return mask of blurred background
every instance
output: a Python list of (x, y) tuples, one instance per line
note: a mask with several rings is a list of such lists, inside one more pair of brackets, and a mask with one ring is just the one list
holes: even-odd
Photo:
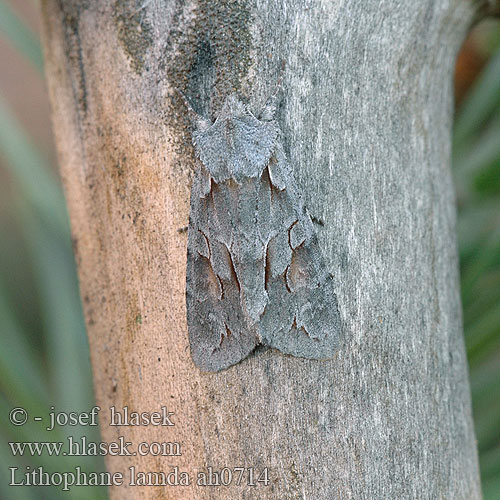
[[(105, 488), (76, 488), (64, 493), (58, 488), (15, 488), (6, 486), (10, 480), (9, 467), (19, 467), (20, 471), (41, 466), (50, 471), (72, 470), (78, 465), (89, 471), (103, 471), (103, 460), (93, 457), (53, 457), (44, 452), (40, 457), (13, 456), (8, 441), (63, 441), (68, 434), (78, 437), (81, 427), (66, 427), (46, 433), (38, 422), (15, 427), (7, 423), (8, 412), (15, 406), (25, 407), (35, 414), (45, 415), (51, 406), (60, 411), (87, 411), (94, 405), (88, 348), (79, 298), (66, 209), (58, 178), (40, 44), (38, 4), (35, 0), (0, 0), (0, 423), (0, 498), (29, 500), (46, 498), (107, 499)], [(500, 500), (500, 20), (488, 20), (476, 26), (463, 46), (456, 67), (456, 110), (453, 165), (459, 212), (459, 244), (466, 344), (469, 362), (476, 433), (478, 441), (484, 500)], [(87, 428), (85, 434), (91, 442), (99, 439), (96, 429)]]

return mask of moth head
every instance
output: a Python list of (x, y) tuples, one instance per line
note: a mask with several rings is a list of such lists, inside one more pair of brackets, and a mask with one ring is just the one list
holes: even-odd
[(230, 94), (225, 100), (219, 115), (220, 118), (228, 118), (226, 117), (238, 118), (243, 116), (249, 113), (246, 105), (234, 94)]
[(250, 106), (245, 104), (238, 98), (236, 94), (231, 94), (227, 97), (219, 114), (218, 118), (222, 119), (229, 118), (241, 118), (245, 116), (250, 116), (260, 121), (265, 121), (265, 122), (274, 120), (277, 104), (277, 92), (275, 92), (267, 101), (263, 108), (255, 112)]

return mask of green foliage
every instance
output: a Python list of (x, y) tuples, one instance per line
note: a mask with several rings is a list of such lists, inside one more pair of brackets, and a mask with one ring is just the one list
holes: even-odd
[[(0, 499), (76, 498), (107, 498), (105, 488), (79, 487), (63, 493), (58, 487), (31, 488), (9, 487), (9, 467), (18, 467), (22, 474), (27, 466), (32, 468), (41, 466), (48, 472), (72, 471), (77, 465), (88, 471), (102, 471), (104, 467), (102, 458), (51, 456), (45, 453), (38, 457), (13, 457), (7, 442), (65, 441), (69, 434), (77, 439), (83, 434), (82, 427), (62, 427), (49, 432), (45, 430), (51, 405), (58, 411), (88, 411), (94, 405), (88, 348), (79, 296), (67, 214), (62, 190), (54, 170), (17, 120), (0, 94), (0, 159), (7, 170), (0, 173), (9, 183), (2, 182), (1, 213), (11, 212), (11, 222), (3, 216), (0, 223), (0, 350)], [(6, 37), (37, 69), (42, 70), (40, 43), (8, 5), (0, 0), (0, 36)], [(12, 407), (24, 407), (31, 413), (31, 419), (25, 426), (14, 427), (6, 420)], [(88, 441), (99, 441), (99, 435), (95, 428), (85, 428)], [(44, 422), (31, 421), (34, 416), (43, 416)]]
[(454, 145), (454, 171), (459, 211), (458, 226), (465, 336), (470, 370), (474, 416), (478, 442), (484, 500), (500, 500), (500, 241), (500, 45), (497, 34), (497, 45), (490, 60), (459, 109), (455, 122)]
[(40, 44), (37, 38), (5, 1), (0, 0), (0, 31), (22, 54), (28, 58), (38, 71), (43, 72), (43, 58)]
[[(0, 497), (12, 499), (67, 498), (107, 498), (103, 488), (76, 488), (62, 494), (61, 489), (8, 488), (8, 467), (42, 466), (49, 471), (72, 470), (77, 464), (90, 471), (103, 470), (102, 460), (93, 458), (73, 460), (69, 457), (12, 457), (7, 441), (64, 440), (69, 431), (63, 428), (50, 432), (43, 431), (43, 426), (31, 422), (19, 428), (3, 421), (14, 406), (26, 407), (33, 415), (46, 415), (51, 405), (60, 410), (89, 410), (93, 405), (89, 359), (71, 247), (68, 221), (61, 188), (52, 168), (17, 121), (0, 95), (0, 156), (8, 170), (0, 175), (9, 177), (10, 195), (0, 202), (0, 209), (12, 211), (15, 225), (0, 219), (2, 239), (0, 243), (0, 383)], [(475, 419), (485, 500), (499, 500), (500, 494), (500, 324), (500, 45), (457, 114), (454, 138), (454, 170), (459, 208), (458, 222), (465, 332), (470, 368)], [(42, 64), (40, 45), (35, 36), (4, 1), (0, 0), (0, 36), (5, 36), (41, 72)], [(99, 440), (98, 435), (87, 428), (88, 440)], [(78, 428), (73, 428), (71, 434), (78, 436)]]

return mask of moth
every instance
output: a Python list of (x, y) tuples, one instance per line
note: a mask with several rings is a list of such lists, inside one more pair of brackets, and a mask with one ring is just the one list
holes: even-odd
[(339, 346), (341, 325), (332, 276), (325, 265), (317, 240), (311, 217), (305, 208), (291, 168), (280, 140), (280, 130), (274, 117), (275, 101), (268, 102), (258, 117), (235, 95), (229, 95), (213, 123), (198, 116), (192, 138), (198, 162), (191, 190), (187, 262), (186, 297), (188, 330), (192, 360), (203, 371), (219, 371), (237, 363), (246, 357), (260, 344), (278, 349), (283, 353), (305, 358), (320, 359), (331, 358)]

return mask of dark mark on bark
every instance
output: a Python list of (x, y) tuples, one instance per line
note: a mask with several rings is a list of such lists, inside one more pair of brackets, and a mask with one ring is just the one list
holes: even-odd
[(146, 10), (143, 0), (117, 0), (114, 5), (113, 15), (115, 20), (118, 33), (118, 38), (129, 58), (133, 69), (140, 76), (145, 68), (146, 54), (153, 42), (153, 38), (151, 25), (146, 19)]

